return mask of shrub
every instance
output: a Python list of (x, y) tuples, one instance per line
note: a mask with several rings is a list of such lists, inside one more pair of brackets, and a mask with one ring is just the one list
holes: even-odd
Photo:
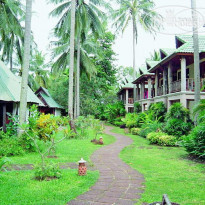
[(130, 129), (135, 127), (136, 128), (138, 127), (139, 128), (141, 127), (143, 123), (147, 123), (148, 117), (148, 115), (144, 112), (142, 113), (136, 114), (132, 113), (128, 113), (122, 121), (126, 124), (126, 127)]
[(175, 118), (176, 119), (181, 119), (183, 121), (189, 120), (190, 118), (190, 114), (188, 109), (184, 108), (181, 104), (182, 103), (174, 103), (170, 108), (166, 116), (166, 118), (167, 120)]
[(22, 147), (21, 146), (20, 142), (18, 138), (14, 136), (10, 137), (7, 136), (5, 137), (4, 138), (0, 140), (0, 156), (13, 156), (20, 155), (24, 154), (24, 151)]
[(139, 113), (142, 112), (142, 107), (140, 103), (139, 102), (135, 102), (134, 105), (134, 111), (135, 113)]
[(157, 120), (161, 122), (163, 122), (165, 119), (165, 115), (167, 111), (167, 110), (164, 103), (162, 102), (156, 102), (158, 103), (154, 103), (150, 105), (148, 112), (151, 113), (152, 117), (152, 120)]
[(175, 146), (176, 144), (176, 138), (173, 136), (167, 135), (166, 133), (160, 132), (151, 132), (153, 133), (149, 133), (147, 137), (147, 138), (150, 142), (152, 144), (157, 144), (161, 146)]
[(121, 116), (125, 116), (126, 112), (124, 105), (121, 101), (119, 101), (113, 104), (109, 104), (105, 106), (104, 113), (104, 118), (110, 122), (111, 124), (115, 118), (116, 120), (116, 118)]
[(146, 138), (148, 134), (152, 132), (156, 132), (156, 131), (161, 129), (162, 124), (156, 121), (152, 122), (154, 123), (144, 124), (142, 125), (139, 135), (142, 137)]
[(122, 117), (120, 117), (116, 118), (114, 121), (113, 119), (113, 123), (115, 126), (119, 126), (119, 127), (125, 124), (122, 120)]
[(139, 135), (141, 129), (139, 128), (131, 128), (131, 134), (135, 135)]
[(189, 121), (189, 123), (182, 121), (184, 120), (178, 119), (169, 119), (165, 124), (165, 128), (164, 126), (163, 131), (170, 135), (172, 135), (178, 138), (179, 138), (184, 135), (187, 135), (191, 129), (192, 127), (192, 125)]
[(48, 164), (43, 167), (41, 166), (36, 166), (34, 170), (34, 173), (35, 179), (40, 180), (50, 179), (59, 178), (61, 177), (61, 172), (58, 165), (52, 164)]
[(195, 127), (192, 131), (188, 136), (184, 136), (182, 143), (182, 144), (190, 155), (193, 155), (199, 158), (204, 159), (205, 159), (205, 123), (203, 123)]

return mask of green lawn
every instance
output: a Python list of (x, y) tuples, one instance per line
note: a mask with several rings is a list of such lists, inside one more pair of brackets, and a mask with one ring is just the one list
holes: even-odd
[[(49, 159), (49, 161), (58, 162), (75, 162), (79, 161), (82, 156), (86, 161), (90, 162), (90, 157), (95, 150), (99, 149), (102, 145), (96, 145), (90, 142), (93, 137), (92, 133), (91, 136), (87, 138), (83, 139), (70, 139), (68, 140), (66, 139), (57, 145), (56, 151), (57, 159)], [(38, 154), (36, 153), (29, 153), (22, 156), (9, 157), (11, 158), (13, 164), (35, 164), (39, 162), (40, 158)], [(106, 145), (113, 143), (115, 140), (115, 138), (111, 136), (104, 134), (102, 135), (105, 146)], [(61, 135), (61, 134), (62, 133), (58, 134)]]
[[(144, 175), (145, 179), (145, 191), (139, 203), (140, 205), (144, 202), (150, 203), (157, 201), (161, 201), (162, 195), (166, 193), (173, 202), (177, 202), (183, 205), (205, 205), (205, 164), (195, 163), (187, 159), (186, 158), (186, 153), (183, 148), (173, 148), (163, 147), (163, 149), (158, 149), (162, 147), (150, 145), (147, 140), (138, 136), (128, 135), (130, 137), (134, 140), (133, 144), (123, 150), (120, 155), (121, 159), (125, 162)], [(124, 134), (123, 130), (115, 127), (112, 131), (116, 133)]]
[[(59, 205), (64, 204), (86, 191), (97, 181), (99, 175), (98, 171), (88, 171), (87, 176), (81, 177), (77, 175), (77, 170), (62, 170), (62, 176), (60, 179), (49, 181), (44, 181), (40, 182), (32, 179), (34, 175), (34, 171), (20, 171), (4, 172), (0, 172), (0, 205), (6, 204), (25, 205), (29, 204), (42, 205)], [(90, 162), (90, 157), (95, 150), (99, 149), (103, 145), (95, 145), (89, 141), (94, 138), (91, 133), (90, 137), (83, 139), (71, 139), (63, 141), (57, 145), (56, 155), (58, 156), (58, 159), (47, 159), (48, 161), (57, 162), (75, 162), (79, 161), (82, 156), (86, 161)], [(29, 153), (21, 156), (10, 157), (12, 164), (35, 164), (40, 162), (40, 156), (36, 153)], [(115, 138), (111, 136), (103, 134), (103, 138), (105, 145), (115, 142)], [(61, 132), (58, 137), (60, 138)]]
[(40, 182), (32, 179), (33, 175), (33, 171), (14, 171), (1, 174), (0, 179), (0, 205), (6, 205), (10, 204), (14, 205), (26, 205), (30, 204), (35, 205), (63, 205), (74, 198), (88, 190), (95, 182), (98, 178), (98, 171), (92, 172), (88, 172), (87, 176), (79, 177), (76, 170), (63, 170), (62, 173), (63, 177), (57, 180), (48, 181), (44, 181)]

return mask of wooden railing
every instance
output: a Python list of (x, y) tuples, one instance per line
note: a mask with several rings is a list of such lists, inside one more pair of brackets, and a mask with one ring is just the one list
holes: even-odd
[(163, 94), (163, 85), (162, 87), (158, 87), (157, 92), (157, 96), (162, 96)]
[(177, 92), (181, 91), (181, 80), (177, 80), (179, 81), (175, 81), (171, 83), (171, 93)]
[(134, 104), (134, 99), (132, 98), (128, 98), (128, 104)]

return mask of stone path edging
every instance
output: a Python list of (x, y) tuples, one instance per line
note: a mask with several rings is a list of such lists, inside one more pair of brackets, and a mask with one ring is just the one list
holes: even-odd
[(133, 142), (129, 137), (111, 132), (112, 127), (106, 126), (105, 133), (113, 136), (116, 138), (116, 142), (110, 145), (101, 148), (94, 152), (94, 153), (91, 157), (91, 159), (94, 164), (96, 169), (99, 170), (100, 174), (99, 180), (97, 182), (89, 191), (79, 196), (74, 200), (67, 203), (70, 205), (132, 205), (136, 203), (144, 189), (144, 184), (143, 186), (144, 179), (143, 175), (138, 172), (122, 161), (119, 157), (121, 150), (125, 147), (129, 145)]

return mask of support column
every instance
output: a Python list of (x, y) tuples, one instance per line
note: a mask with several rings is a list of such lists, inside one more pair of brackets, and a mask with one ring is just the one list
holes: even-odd
[(140, 100), (139, 99), (139, 84), (136, 84), (136, 101)]
[(155, 97), (158, 96), (158, 70), (156, 70), (155, 81)]
[(141, 100), (145, 99), (144, 98), (144, 91), (145, 85), (143, 81), (141, 84)]
[(151, 78), (152, 77), (148, 78), (148, 99), (151, 99), (152, 97), (152, 82)]
[(163, 95), (166, 95), (167, 93), (167, 68), (163, 68)]
[(4, 102), (3, 107), (3, 131), (6, 132), (6, 105)]
[(171, 62), (170, 62), (168, 66), (168, 92), (171, 93), (172, 92), (172, 88), (173, 76), (173, 71), (172, 73), (173, 69), (173, 66)]
[(126, 105), (128, 105), (129, 92), (128, 88), (126, 91)]
[(186, 58), (182, 57), (181, 60), (181, 91), (186, 91)]

